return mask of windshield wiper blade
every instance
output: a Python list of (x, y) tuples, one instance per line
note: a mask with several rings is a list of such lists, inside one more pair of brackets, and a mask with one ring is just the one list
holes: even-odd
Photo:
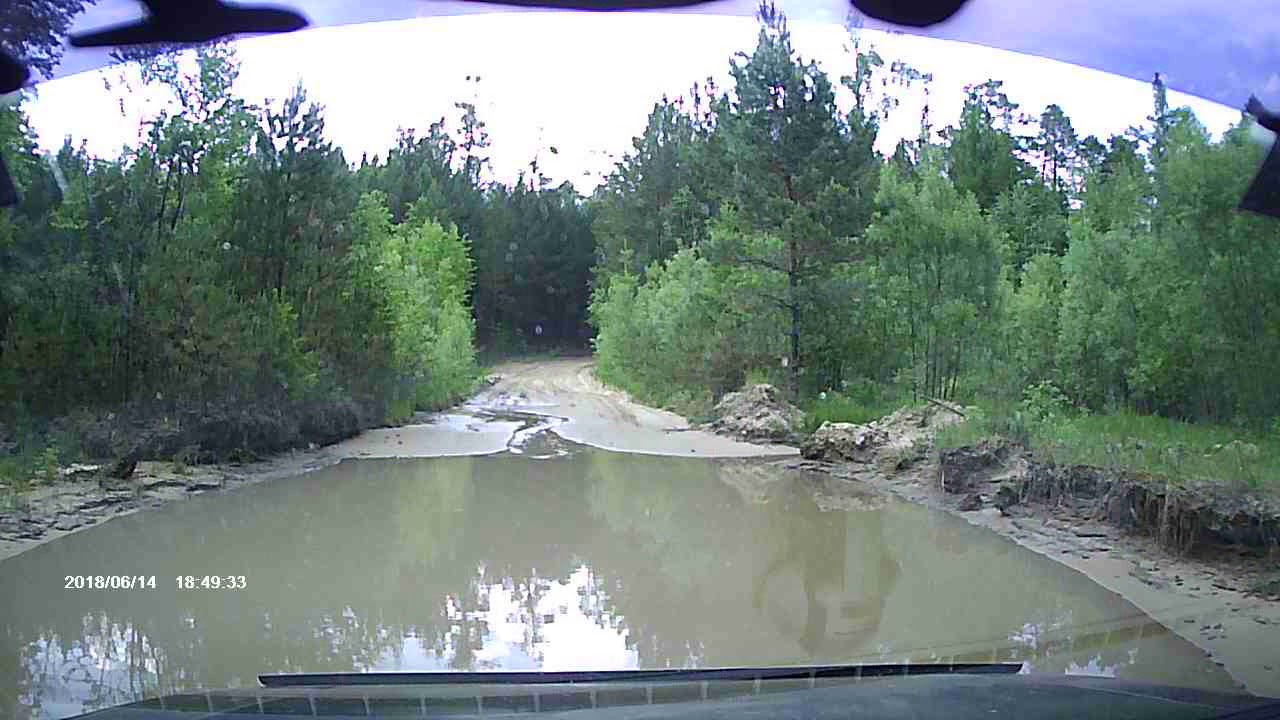
[(407, 672), (261, 674), (257, 678), (262, 686), (270, 688), (294, 687), (373, 685), (575, 684), (580, 683), (790, 680), (802, 680), (948, 674), (1016, 674), (1023, 666), (1019, 663), (939, 663), (925, 664), (829, 665), (731, 668), (551, 672)]

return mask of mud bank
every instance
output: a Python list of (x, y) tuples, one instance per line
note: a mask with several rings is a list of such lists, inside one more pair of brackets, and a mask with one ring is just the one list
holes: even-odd
[(868, 426), (832, 428), (803, 447), (806, 459), (782, 461), (783, 467), (823, 472), (842, 483), (852, 497), (872, 488), (964, 518), (1074, 569), (1129, 601), (1167, 628), (1201, 648), (1247, 690), (1260, 695), (1280, 697), (1280, 555), (1276, 551), (1276, 515), (1264, 499), (1203, 487), (1174, 488), (1153, 478), (1115, 476), (1097, 468), (1040, 464), (1021, 448), (993, 441), (940, 454), (932, 449), (932, 438), (940, 427), (962, 419), (953, 410), (937, 407), (902, 411)]
[(42, 544), (111, 519), (209, 493), (230, 491), (244, 485), (303, 474), (339, 462), (342, 457), (324, 450), (289, 452), (268, 460), (251, 463), (186, 468), (169, 462), (145, 461), (138, 463), (133, 476), (128, 483), (100, 481), (98, 473), (86, 470), (94, 466), (72, 466), (73, 472), (59, 481), (32, 489), (21, 496), (17, 508), (0, 512), (0, 561)]
[[(1084, 465), (1062, 465), (1038, 461), (1023, 448), (1004, 443), (991, 443), (941, 452), (939, 471), (947, 492), (970, 492), (970, 504), (974, 503), (974, 483), (988, 477), (993, 469), (1004, 480), (995, 489), (995, 502), (1000, 509), (1029, 504), (1071, 509), (1126, 531), (1152, 537), (1164, 548), (1181, 553), (1212, 553), (1215, 548), (1233, 548), (1280, 559), (1280, 503), (1273, 498), (1246, 487), (1228, 489), (1221, 485), (1202, 483), (1173, 484), (1158, 478)], [(982, 492), (975, 499), (982, 503)]]
[(159, 402), (135, 403), (96, 413), (81, 412), (52, 421), (47, 428), (49, 436), (74, 436), (84, 456), (95, 461), (154, 461), (179, 459), (188, 464), (206, 464), (255, 461), (293, 450), (333, 444), (380, 424), (386, 413), (382, 408), (349, 400), (267, 402), (263, 401), (170, 407)]
[(199, 409), (136, 404), (99, 414), (83, 413), (54, 420), (46, 431), (74, 438), (89, 461), (59, 468), (57, 477), (5, 498), (9, 506), (0, 510), (0, 560), (109, 519), (207, 493), (227, 491), (241, 485), (300, 474), (331, 464), (351, 455), (336, 449), (344, 441), (378, 424), (379, 409), (347, 400), (276, 404), (250, 403), (243, 406), (213, 405)]

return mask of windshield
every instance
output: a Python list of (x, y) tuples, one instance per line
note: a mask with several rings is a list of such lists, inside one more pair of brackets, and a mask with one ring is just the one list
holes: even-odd
[(1010, 51), (882, 31), (858, 20), (795, 18), (767, 2), (752, 16), (496, 12), (346, 25), (145, 51), (118, 47), (106, 66), (52, 78), (75, 3), (55, 2), (19, 36), (0, 35), (40, 80), (0, 107), (0, 151), (21, 197), (0, 219), (0, 717), (55, 718), (192, 691), (255, 687), (259, 673), (647, 669), (833, 664), (1014, 662), (1026, 673), (1100, 677), (1280, 697), (1280, 485), (1280, 255), (1275, 220), (1237, 209), (1275, 137), (1240, 110), (1171, 90), (1156, 66), (1146, 82)]

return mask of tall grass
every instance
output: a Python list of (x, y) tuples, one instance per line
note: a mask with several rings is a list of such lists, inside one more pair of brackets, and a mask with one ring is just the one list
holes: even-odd
[(694, 425), (708, 422), (713, 419), (712, 409), (715, 403), (710, 389), (693, 390), (671, 383), (664, 384), (651, 382), (605, 364), (597, 364), (595, 369), (597, 378), (604, 384), (624, 391), (637, 401), (649, 405), (670, 411), (685, 418)]
[(829, 391), (801, 402), (805, 415), (803, 430), (812, 433), (825, 422), (837, 422), (865, 424), (881, 418), (910, 403), (909, 399), (905, 398), (891, 388), (869, 384), (862, 387), (855, 387), (852, 392)]
[(968, 421), (942, 430), (937, 439), (938, 447), (951, 448), (972, 444), (986, 437), (998, 436), (1026, 443), (1038, 457), (1061, 464), (1083, 464), (1164, 478), (1176, 483), (1195, 481), (1246, 485), (1252, 488), (1280, 492), (1280, 434), (1247, 431), (1225, 426), (1187, 422), (1129, 412), (1089, 414), (1044, 419), (1015, 408), (985, 408)]
[(1198, 480), (1222, 482), (1243, 482), (1252, 487), (1280, 490), (1280, 437), (1216, 425), (1187, 423), (1169, 419), (1128, 413), (1080, 417), (1048, 425), (1036, 433), (1034, 441), (1039, 450), (1060, 463), (1095, 465), (1148, 473), (1175, 481)]
[(0, 509), (12, 509), (18, 505), (21, 494), (37, 485), (51, 483), (57, 480), (62, 453), (53, 443), (36, 448), (28, 445), (26, 450), (13, 454), (0, 457)]

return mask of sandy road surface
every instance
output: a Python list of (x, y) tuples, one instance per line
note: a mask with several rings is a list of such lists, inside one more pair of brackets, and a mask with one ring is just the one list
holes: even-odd
[(524, 439), (541, 430), (551, 430), (564, 439), (608, 450), (659, 455), (713, 457), (787, 456), (799, 452), (788, 446), (752, 444), (690, 428), (687, 420), (673, 413), (648, 407), (632, 400), (624, 393), (604, 386), (593, 374), (593, 361), (585, 357), (504, 363), (492, 372), (498, 381), (456, 409), (432, 416), (429, 423), (370, 431), (332, 448), (333, 452), (348, 457), (429, 457), (449, 455), (494, 453), (519, 446)]

